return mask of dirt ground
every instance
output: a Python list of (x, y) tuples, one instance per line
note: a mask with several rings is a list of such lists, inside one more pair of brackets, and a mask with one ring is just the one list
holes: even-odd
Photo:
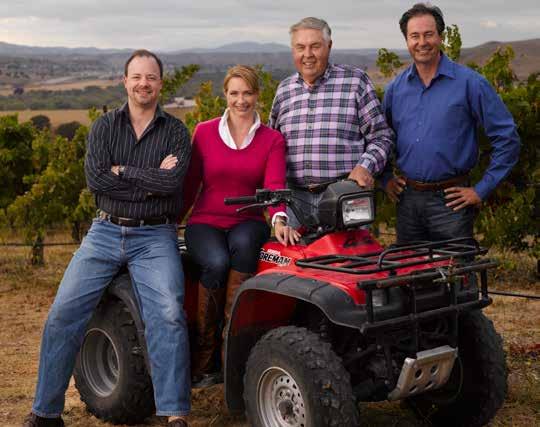
[[(53, 300), (58, 282), (75, 246), (46, 248), (46, 263), (44, 267), (35, 268), (28, 266), (29, 248), (0, 247), (0, 426), (18, 426), (31, 406), (37, 371), (40, 336), (48, 309)], [(540, 424), (540, 301), (494, 296), (495, 303), (485, 311), (493, 319), (498, 330), (504, 338), (509, 364), (509, 393), (505, 404), (491, 426), (531, 426)], [(194, 392), (191, 422), (192, 427), (214, 426), (248, 427), (245, 419), (228, 416), (223, 400), (221, 385), (209, 389)], [(407, 427), (421, 424), (397, 403), (362, 405), (362, 418), (367, 426), (390, 426)], [(86, 412), (72, 383), (67, 393), (65, 411), (63, 415), (66, 425), (95, 427), (107, 425)], [(518, 272), (511, 277), (501, 273), (496, 279), (497, 288), (501, 289), (540, 294), (539, 285), (530, 273)], [(150, 418), (145, 425), (152, 426), (165, 425), (164, 419)]]

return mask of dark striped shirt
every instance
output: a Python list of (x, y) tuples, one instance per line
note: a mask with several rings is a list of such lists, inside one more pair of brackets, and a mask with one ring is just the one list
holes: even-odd
[[(141, 219), (165, 216), (177, 218), (181, 208), (181, 195), (183, 180), (190, 160), (191, 148), (189, 132), (180, 120), (165, 112), (158, 106), (154, 117), (138, 141), (129, 118), (128, 103), (120, 108), (103, 115), (94, 123), (88, 137), (88, 141), (85, 168), (87, 183), (90, 189), (96, 196), (97, 207), (114, 216)], [(160, 169), (161, 162), (169, 153), (178, 158), (178, 164), (170, 170)], [(110, 168), (114, 165), (125, 165), (125, 174), (121, 177), (112, 173)]]

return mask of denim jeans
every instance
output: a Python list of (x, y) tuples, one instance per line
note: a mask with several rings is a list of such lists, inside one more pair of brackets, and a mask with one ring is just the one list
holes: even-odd
[(436, 241), (462, 237), (473, 237), (474, 207), (469, 207), (456, 211), (446, 206), (445, 191), (420, 191), (407, 187), (400, 196), (397, 206), (397, 243), (406, 244), (416, 241)]
[(63, 410), (66, 390), (73, 370), (77, 354), (81, 346), (87, 325), (108, 284), (123, 265), (127, 265), (140, 303), (145, 329), (157, 415), (166, 416), (187, 414), (190, 410), (190, 362), (186, 317), (183, 309), (184, 291), (184, 279), (180, 256), (176, 244), (176, 225), (165, 225), (134, 227), (118, 226), (104, 220), (95, 219), (88, 233), (67, 268), (48, 316), (42, 336), (38, 381), (32, 411), (37, 415), (50, 418), (60, 416)]
[(257, 268), (261, 246), (268, 240), (270, 233), (268, 225), (264, 221), (250, 220), (242, 222), (229, 230), (220, 229), (207, 224), (188, 224), (185, 234), (186, 244), (189, 253), (201, 268), (201, 276), (200, 280), (203, 286), (209, 289), (215, 289), (225, 287), (230, 268), (243, 273), (254, 273)]

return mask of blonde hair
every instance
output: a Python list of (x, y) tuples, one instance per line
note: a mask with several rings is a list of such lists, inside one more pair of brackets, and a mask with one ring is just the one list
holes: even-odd
[(259, 93), (259, 78), (256, 70), (252, 67), (245, 65), (237, 65), (232, 67), (228, 70), (223, 83), (223, 89), (224, 93), (227, 93), (228, 85), (229, 81), (233, 78), (239, 78), (243, 79), (254, 93)]

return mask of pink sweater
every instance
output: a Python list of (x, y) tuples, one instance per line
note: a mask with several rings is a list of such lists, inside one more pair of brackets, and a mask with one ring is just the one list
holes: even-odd
[[(228, 229), (247, 219), (265, 220), (262, 210), (253, 209), (239, 213), (235, 211), (243, 205), (224, 205), (224, 197), (253, 196), (256, 189), (266, 188), (271, 190), (285, 188), (285, 141), (280, 133), (261, 124), (252, 141), (246, 148), (239, 150), (232, 149), (225, 145), (219, 134), (219, 117), (199, 124), (194, 131), (193, 138), (192, 157), (185, 181), (183, 210), (184, 215), (195, 200), (195, 202), (188, 224), (204, 223), (223, 229)], [(279, 211), (285, 211), (285, 206), (269, 208), (270, 216)], [(197, 198), (197, 193), (202, 182), (202, 189)]]

